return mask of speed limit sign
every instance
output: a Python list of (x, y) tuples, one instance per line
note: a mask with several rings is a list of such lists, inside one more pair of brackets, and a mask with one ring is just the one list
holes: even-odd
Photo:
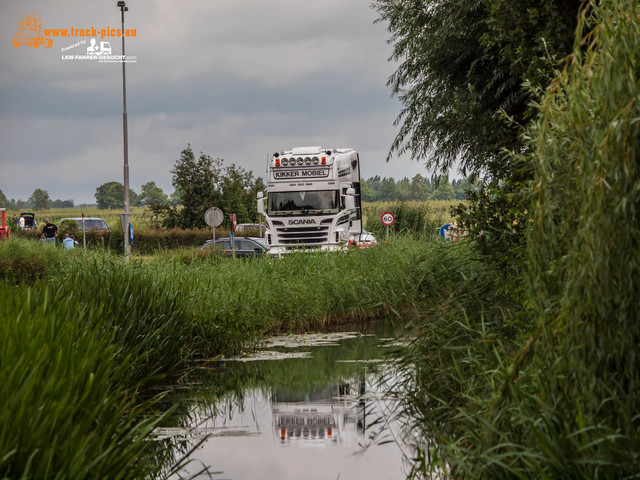
[(395, 218), (393, 214), (389, 212), (386, 212), (382, 214), (381, 219), (382, 223), (387, 226), (389, 226), (393, 224), (395, 220)]

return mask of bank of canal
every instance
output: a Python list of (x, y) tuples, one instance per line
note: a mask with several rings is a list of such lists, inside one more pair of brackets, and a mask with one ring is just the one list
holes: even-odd
[(332, 333), (269, 338), (262, 350), (249, 356), (217, 362), (201, 369), (187, 395), (177, 395), (183, 427), (159, 429), (157, 435), (175, 442), (177, 455), (197, 445), (186, 468), (172, 478), (189, 477), (239, 480), (268, 478), (320, 480), (331, 479), (406, 479), (405, 456), (410, 452), (401, 442), (400, 423), (392, 418), (393, 404), (387, 393), (396, 340), (382, 334)]

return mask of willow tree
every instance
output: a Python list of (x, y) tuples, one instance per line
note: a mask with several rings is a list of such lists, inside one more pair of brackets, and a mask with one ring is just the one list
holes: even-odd
[(549, 88), (539, 107), (540, 116), (530, 131), (531, 154), (526, 158), (536, 167), (532, 191), (532, 218), (529, 244), (530, 300), (538, 326), (522, 351), (491, 378), (494, 389), (490, 399), (476, 402), (461, 414), (463, 426), (443, 449), (454, 478), (636, 478), (640, 473), (640, 235), (640, 3), (628, 0), (592, 1), (580, 22), (571, 63)]
[(521, 281), (524, 258), (524, 228), (527, 218), (527, 202), (524, 187), (532, 176), (532, 164), (520, 162), (518, 155), (529, 147), (521, 136), (535, 116), (535, 92), (547, 87), (571, 50), (581, 0), (375, 0), (373, 6), (387, 25), (393, 50), (391, 60), (397, 62), (398, 68), (387, 82), (393, 93), (400, 100), (402, 108), (395, 122), (398, 132), (391, 146), (388, 157), (404, 154), (417, 161), (422, 161), (431, 173), (444, 174), (456, 166), (465, 175), (478, 176), (484, 180), (483, 188), (470, 194), (468, 204), (458, 210), (457, 216), (464, 223), (475, 226), (472, 233), (482, 254), (500, 269), (506, 285)]
[(462, 171), (477, 174), (485, 172), (498, 179), (508, 177), (511, 172), (500, 152), (505, 149), (518, 150), (523, 146), (520, 134), (531, 118), (531, 88), (524, 83), (545, 87), (564, 57), (570, 53), (580, 0), (523, 0), (516, 2), (508, 0), (374, 0), (373, 7), (387, 25), (393, 50), (391, 60), (398, 63), (398, 68), (388, 81), (394, 95), (400, 99), (403, 107), (396, 120), (399, 130), (389, 152), (389, 158), (395, 154), (408, 154), (414, 160), (424, 161), (427, 168), (445, 173), (458, 162)]
[(576, 46), (570, 67), (557, 81), (541, 105), (542, 117), (534, 132), (536, 182), (533, 189), (533, 228), (530, 249), (532, 303), (536, 308), (542, 333), (537, 349), (538, 361), (546, 361), (550, 374), (542, 384), (557, 407), (556, 436), (581, 448), (580, 458), (568, 458), (585, 471), (612, 479), (640, 474), (640, 253), (640, 4), (629, 0), (593, 1), (593, 12), (581, 21), (579, 35), (583, 42)]

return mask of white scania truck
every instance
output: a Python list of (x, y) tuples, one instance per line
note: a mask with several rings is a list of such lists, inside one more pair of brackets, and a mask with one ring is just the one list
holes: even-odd
[(258, 192), (258, 212), (264, 216), (266, 228), (265, 239), (270, 248), (269, 253), (274, 256), (302, 250), (318, 250), (327, 251), (342, 250), (351, 244), (361, 245), (362, 225), (360, 183), (360, 165), (358, 153), (352, 149), (327, 149), (315, 146), (294, 148), (288, 151), (274, 153), (268, 160), (266, 199), (263, 192)]

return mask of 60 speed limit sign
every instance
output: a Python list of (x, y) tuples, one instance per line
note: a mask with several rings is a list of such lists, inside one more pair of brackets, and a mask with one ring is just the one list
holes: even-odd
[(381, 219), (382, 223), (387, 226), (389, 226), (393, 224), (395, 220), (395, 219), (394, 215), (390, 212), (386, 212), (382, 214)]

